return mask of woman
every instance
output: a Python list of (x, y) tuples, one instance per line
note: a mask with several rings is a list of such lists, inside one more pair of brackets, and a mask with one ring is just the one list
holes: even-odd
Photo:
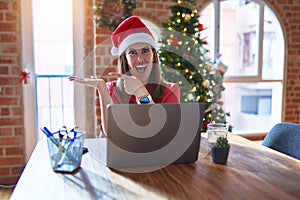
[(141, 20), (138, 16), (132, 16), (123, 21), (112, 34), (111, 38), (113, 45), (112, 54), (119, 56), (118, 65), (118, 72), (112, 72), (107, 74), (113, 78), (117, 78), (117, 81), (107, 82), (107, 83), (102, 79), (89, 79), (74, 77), (70, 77), (70, 80), (90, 86), (94, 87), (98, 90), (101, 110), (102, 127), (105, 134), (106, 134), (106, 119), (105, 110), (107, 105), (114, 103), (119, 104), (124, 103), (137, 104), (172, 103), (180, 103), (180, 90), (177, 84), (164, 81), (161, 75), (161, 71), (157, 54), (155, 40), (151, 32)]

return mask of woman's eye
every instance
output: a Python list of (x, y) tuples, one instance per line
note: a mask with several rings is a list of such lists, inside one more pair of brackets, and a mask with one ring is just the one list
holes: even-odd
[(149, 51), (148, 47), (147, 49), (143, 49), (142, 52), (144, 54), (148, 53)]
[(127, 54), (131, 55), (135, 55), (136, 53), (137, 52), (132, 50), (127, 52), (129, 53)]

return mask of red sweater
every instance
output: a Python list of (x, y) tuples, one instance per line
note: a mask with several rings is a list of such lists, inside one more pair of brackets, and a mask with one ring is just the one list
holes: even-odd
[[(166, 89), (165, 89), (163, 97), (160, 100), (160, 101), (154, 103), (180, 103), (180, 90), (178, 84), (174, 83), (166, 82)], [(117, 92), (114, 92), (115, 87), (116, 83), (117, 82), (113, 81), (111, 82), (107, 82), (107, 87), (112, 98), (113, 103), (117, 104), (121, 104), (124, 103), (121, 99)], [(133, 95), (131, 95), (129, 103), (132, 104), (137, 104), (136, 100), (137, 100), (135, 96)], [(148, 90), (150, 94), (152, 92)]]

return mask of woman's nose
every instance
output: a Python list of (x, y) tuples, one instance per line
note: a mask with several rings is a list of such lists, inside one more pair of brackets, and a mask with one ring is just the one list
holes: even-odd
[(142, 61), (143, 59), (143, 54), (141, 53), (137, 53), (137, 61)]

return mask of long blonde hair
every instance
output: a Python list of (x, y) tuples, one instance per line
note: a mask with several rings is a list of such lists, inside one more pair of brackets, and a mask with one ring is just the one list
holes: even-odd
[[(145, 86), (150, 93), (154, 101), (154, 102), (158, 102), (162, 97), (164, 93), (165, 89), (165, 82), (163, 78), (162, 77), (160, 65), (157, 52), (154, 48), (150, 48), (152, 49), (154, 58), (153, 59), (153, 65), (151, 73), (149, 79), (149, 81)], [(118, 69), (120, 73), (128, 75), (132, 75), (130, 71), (128, 63), (126, 57), (125, 52), (120, 55), (118, 65)], [(125, 91), (123, 81), (122, 79), (118, 79), (116, 86), (117, 91), (119, 94), (124, 103), (127, 102), (129, 103), (130, 97)]]

